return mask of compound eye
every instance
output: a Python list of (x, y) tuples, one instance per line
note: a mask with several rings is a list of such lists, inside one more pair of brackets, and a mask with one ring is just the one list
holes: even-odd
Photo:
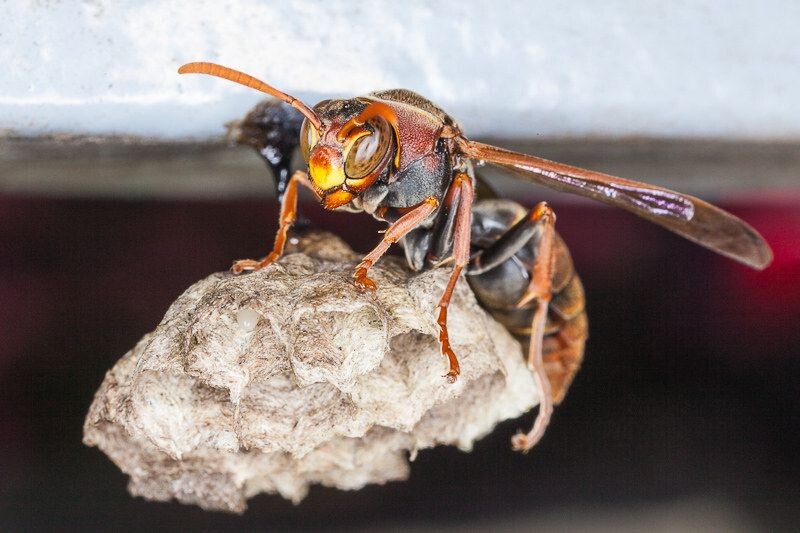
[(305, 119), (301, 127), (300, 136), (300, 147), (301, 153), (306, 163), (309, 161), (310, 153), (312, 149), (319, 140), (317, 130), (310, 123), (308, 119)]
[(380, 118), (373, 118), (366, 123), (367, 127), (371, 132), (360, 136), (354, 141), (348, 152), (345, 164), (345, 173), (348, 178), (355, 179), (364, 178), (372, 173), (384, 159), (391, 146), (393, 135), (393, 131), (388, 122)]

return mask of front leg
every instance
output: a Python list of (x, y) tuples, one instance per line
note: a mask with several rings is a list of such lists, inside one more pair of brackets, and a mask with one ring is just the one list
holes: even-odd
[(382, 257), (392, 244), (398, 241), (409, 232), (415, 228), (436, 210), (439, 204), (438, 200), (431, 196), (400, 218), (387, 229), (382, 240), (357, 266), (353, 275), (354, 281), (357, 287), (363, 290), (376, 290), (376, 285), (368, 276), (369, 269)]
[(289, 180), (283, 197), (281, 201), (281, 207), (279, 225), (272, 251), (263, 259), (259, 261), (248, 259), (235, 261), (230, 270), (235, 274), (239, 274), (245, 271), (257, 271), (269, 265), (281, 257), (284, 249), (289, 229), (295, 224), (297, 216), (298, 185), (303, 185), (316, 194), (306, 173), (302, 171), (296, 171)]

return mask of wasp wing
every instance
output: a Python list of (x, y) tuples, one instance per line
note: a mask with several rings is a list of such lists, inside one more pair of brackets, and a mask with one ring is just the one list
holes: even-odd
[(507, 169), (531, 181), (554, 189), (587, 197), (625, 209), (672, 231), (707, 248), (759, 270), (764, 268), (772, 261), (772, 253), (768, 245), (757, 231), (743, 221), (729, 213), (697, 198), (652, 185), (625, 179), (507, 150), (458, 137), (457, 142), (461, 152), (472, 159), (483, 160)]

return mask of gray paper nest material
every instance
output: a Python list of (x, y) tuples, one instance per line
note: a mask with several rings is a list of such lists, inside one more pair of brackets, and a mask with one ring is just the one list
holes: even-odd
[(277, 264), (242, 277), (218, 272), (196, 283), (174, 302), (155, 331), (147, 335), (108, 372), (85, 419), (84, 443), (101, 448), (130, 478), (129, 492), (153, 500), (175, 499), (209, 509), (243, 512), (248, 498), (262, 492), (275, 493), (299, 503), (313, 482), (346, 490), (409, 477), (408, 455), (442, 443), (468, 450), (500, 421), (518, 416), (536, 405), (539, 394), (516, 341), (478, 306), (465, 281), (458, 284), (449, 315), (450, 336), (463, 371), (455, 385), (445, 381), (446, 362), (439, 349), (435, 309), (450, 272), (447, 268), (411, 274), (400, 260), (388, 257), (370, 271), (379, 288), (376, 293), (360, 293), (349, 278), (358, 257), (337, 238), (317, 234), (306, 238)]

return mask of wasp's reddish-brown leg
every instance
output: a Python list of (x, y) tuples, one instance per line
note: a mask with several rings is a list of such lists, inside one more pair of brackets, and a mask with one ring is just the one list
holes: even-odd
[(239, 274), (245, 271), (254, 271), (259, 270), (269, 265), (281, 257), (287, 238), (288, 232), (295, 222), (297, 217), (298, 185), (302, 185), (314, 192), (312, 185), (306, 173), (302, 171), (296, 171), (289, 180), (281, 204), (279, 225), (272, 251), (263, 259), (259, 261), (248, 259), (235, 261), (230, 270), (235, 274)]
[(455, 264), (446, 288), (438, 305), (439, 309), (438, 324), (440, 328), (440, 334), (439, 338), (442, 352), (449, 360), (449, 369), (446, 377), (451, 383), (455, 381), (460, 372), (459, 364), (456, 356), (451, 347), (447, 327), (447, 311), (455, 285), (458, 280), (463, 269), (469, 261), (470, 251), (471, 210), (474, 194), (471, 180), (466, 174), (460, 173), (456, 175), (445, 199), (445, 204), (449, 206), (457, 205), (456, 223), (454, 233), (454, 246), (453, 255)]
[(535, 300), (537, 306), (532, 321), (530, 343), (528, 358), (528, 366), (533, 373), (541, 393), (538, 413), (532, 429), (527, 434), (519, 433), (512, 438), (512, 444), (515, 450), (528, 451), (542, 438), (552, 415), (553, 407), (552, 394), (550, 384), (543, 361), (543, 342), (549, 304), (552, 297), (552, 279), (554, 259), (555, 214), (545, 202), (541, 202), (531, 212), (529, 216), (532, 224), (543, 224), (543, 230), (533, 267), (531, 281), (525, 293), (516, 305), (521, 306)]
[(438, 200), (431, 196), (426, 199), (412, 210), (401, 217), (387, 229), (381, 241), (357, 266), (353, 274), (355, 284), (362, 290), (376, 290), (376, 285), (368, 276), (369, 269), (382, 257), (392, 244), (398, 241), (410, 231), (416, 227), (432, 213), (436, 210), (439, 204)]

